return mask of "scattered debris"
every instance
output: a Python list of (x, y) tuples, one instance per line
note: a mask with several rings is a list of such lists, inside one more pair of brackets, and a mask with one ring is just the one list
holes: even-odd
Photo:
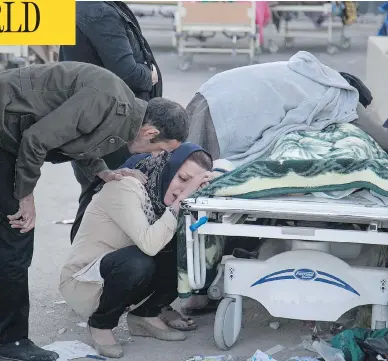
[(56, 301), (55, 304), (57, 305), (66, 304), (66, 301), (62, 300), (60, 301)]
[(310, 335), (302, 337), (302, 341), (301, 346), (307, 351), (316, 353), (314, 352), (316, 352), (312, 344), (313, 342), (312, 337), (313, 336)]
[(229, 355), (218, 355), (216, 356), (194, 356), (186, 360), (187, 361), (233, 361), (233, 357)]
[(313, 345), (314, 350), (326, 361), (345, 361), (344, 353), (340, 350), (333, 347), (324, 341), (322, 340), (318, 340), (320, 341), (314, 341), (312, 345)]
[(272, 356), (277, 353), (282, 351), (286, 348), (283, 346), (278, 344), (278, 345), (275, 346), (264, 352), (268, 355), (271, 356)]
[(279, 329), (280, 325), (280, 323), (278, 322), (271, 322), (269, 325), (269, 327), (275, 330)]
[(77, 326), (84, 328), (87, 328), (87, 323), (85, 322), (79, 322), (81, 323), (77, 323)]
[(59, 356), (58, 361), (67, 361), (79, 358), (84, 358), (91, 355), (98, 356), (98, 353), (90, 346), (83, 343), (79, 341), (58, 341), (43, 347), (43, 349), (56, 352)]
[(291, 361), (318, 361), (320, 360), (314, 357), (306, 356), (303, 357), (293, 357), (288, 360)]
[(67, 328), (63, 328), (59, 330), (58, 329), (58, 334), (60, 334), (60, 335), (65, 333), (67, 330)]
[(106, 360), (106, 358), (98, 355), (86, 355), (86, 359), (87, 358), (98, 360)]
[(260, 350), (257, 350), (253, 356), (252, 356), (251, 360), (254, 361), (277, 361), (274, 359), (269, 355), (265, 353)]
[(371, 352), (383, 355), (388, 354), (388, 328), (378, 329), (374, 330), (361, 328), (354, 328), (345, 330), (339, 334), (335, 335), (331, 340), (331, 345), (337, 349), (341, 350), (345, 354), (350, 356), (346, 361), (362, 361), (371, 357), (367, 357)]
[(74, 221), (76, 220), (72, 219), (63, 219), (65, 220), (55, 221), (54, 220), (53, 224), (59, 224), (70, 225), (74, 224)]

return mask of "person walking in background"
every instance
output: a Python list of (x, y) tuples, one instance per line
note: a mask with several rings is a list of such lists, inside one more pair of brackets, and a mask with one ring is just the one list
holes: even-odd
[[(150, 47), (143, 35), (136, 17), (124, 2), (118, 1), (82, 1), (76, 3), (76, 46), (60, 46), (59, 61), (75, 61), (89, 63), (100, 66), (109, 70), (121, 78), (134, 93), (136, 97), (146, 101), (156, 97), (162, 97), (162, 77), (159, 69)], [(126, 146), (117, 151), (103, 158), (110, 169), (116, 169), (131, 156)], [(72, 162), (73, 169), (77, 180), (81, 186), (81, 200), (85, 191), (90, 183), (76, 164)]]

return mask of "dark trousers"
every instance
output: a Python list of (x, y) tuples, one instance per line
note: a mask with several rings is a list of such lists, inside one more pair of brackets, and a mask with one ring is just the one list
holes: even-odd
[(15, 175), (15, 166), (16, 158), (12, 155), (5, 151), (0, 149), (0, 344), (5, 344), (17, 341), (28, 337), (29, 301), (28, 278), (28, 269), (31, 263), (33, 253), (34, 231), (21, 235), (20, 230), (11, 228), (8, 222), (7, 215), (11, 215), (17, 212), (19, 207), (18, 202), (13, 196)]
[(163, 307), (170, 305), (177, 297), (177, 265), (176, 267), (177, 251), (176, 236), (162, 251), (160, 251), (154, 258), (145, 254), (136, 246), (130, 246), (113, 252), (105, 256), (101, 261), (100, 272), (105, 282), (98, 310), (89, 318), (89, 326), (101, 329), (112, 329), (117, 326), (120, 317), (130, 305), (136, 305), (149, 296), (147, 300), (137, 308), (130, 313), (142, 317), (156, 317), (160, 315)]

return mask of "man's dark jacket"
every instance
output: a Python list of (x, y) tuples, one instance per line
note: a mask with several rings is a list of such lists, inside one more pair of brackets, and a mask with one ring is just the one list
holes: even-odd
[(75, 62), (64, 62), (17, 69), (13, 69), (0, 72), (0, 148), (14, 155), (16, 159), (15, 180), (15, 198), (20, 199), (32, 193), (40, 176), (40, 169), (45, 161), (56, 163), (74, 159), (87, 177), (92, 181), (99, 172), (109, 169), (101, 158), (105, 155), (114, 152), (136, 138), (143, 121), (147, 106), (145, 101), (135, 98), (133, 93), (122, 80), (111, 72), (95, 65)]
[[(137, 19), (127, 6), (122, 2), (90, 1), (78, 1), (76, 5), (77, 24), (76, 29), (76, 46), (62, 46), (60, 50), (59, 61), (76, 61), (94, 64), (108, 69), (124, 80), (137, 97), (147, 101), (154, 97), (162, 97), (162, 77), (152, 52), (146, 40), (143, 36)], [(152, 87), (152, 75), (151, 68), (153, 64), (158, 70), (159, 82)]]

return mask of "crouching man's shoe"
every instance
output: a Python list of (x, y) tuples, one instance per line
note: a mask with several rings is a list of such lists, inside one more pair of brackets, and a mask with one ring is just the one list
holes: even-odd
[(23, 339), (16, 342), (3, 345), (0, 344), (0, 361), (56, 361), (59, 357), (57, 353), (50, 351), (45, 350), (37, 346), (31, 341), (28, 339)]

